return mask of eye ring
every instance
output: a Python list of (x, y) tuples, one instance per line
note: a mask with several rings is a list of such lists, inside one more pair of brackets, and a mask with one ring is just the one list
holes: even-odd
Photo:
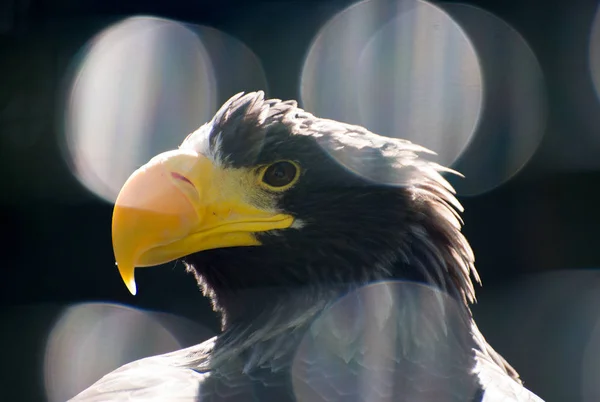
[(287, 160), (281, 160), (266, 166), (261, 169), (260, 180), (261, 185), (272, 191), (283, 191), (293, 186), (299, 178), (300, 168), (297, 163)]

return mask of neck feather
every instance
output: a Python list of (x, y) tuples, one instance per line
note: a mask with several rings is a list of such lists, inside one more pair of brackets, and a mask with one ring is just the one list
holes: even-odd
[[(250, 365), (273, 357), (269, 350), (280, 353), (284, 342), (292, 350), (295, 341), (321, 312), (349, 291), (375, 281), (388, 280), (407, 280), (427, 284), (438, 288), (459, 302), (470, 319), (469, 302), (474, 301), (474, 290), (470, 275), (479, 280), (473, 264), (473, 254), (468, 243), (460, 231), (461, 221), (456, 211), (460, 206), (451, 193), (436, 183), (424, 181), (401, 196), (403, 200), (410, 199), (411, 208), (404, 208), (400, 222), (392, 224), (400, 229), (396, 232), (379, 233), (381, 240), (375, 234), (368, 239), (372, 245), (370, 253), (357, 254), (365, 235), (350, 235), (347, 242), (331, 243), (321, 250), (316, 247), (309, 252), (290, 256), (281, 240), (283, 235), (264, 239), (268, 246), (223, 250), (200, 253), (187, 260), (188, 269), (195, 274), (205, 294), (212, 300), (215, 310), (222, 315), (223, 334), (218, 339), (213, 362), (224, 361), (233, 356), (249, 353), (245, 360)], [(296, 244), (306, 237), (305, 227), (297, 230), (296, 239), (285, 236), (289, 243)], [(311, 277), (295, 277), (303, 271)], [(261, 351), (252, 355), (251, 350)], [(324, 273), (333, 273), (328, 278)]]

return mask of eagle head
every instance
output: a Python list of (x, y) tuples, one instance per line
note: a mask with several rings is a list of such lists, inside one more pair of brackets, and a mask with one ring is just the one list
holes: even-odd
[[(477, 279), (470, 247), (460, 232), (461, 222), (457, 212), (461, 209), (451, 187), (441, 174), (449, 170), (422, 157), (428, 150), (405, 140), (379, 136), (362, 127), (316, 117), (298, 107), (295, 101), (266, 100), (262, 92), (235, 95), (221, 107), (212, 120), (188, 136), (178, 149), (158, 155), (131, 175), (116, 200), (112, 225), (114, 251), (119, 271), (129, 290), (135, 294), (134, 269), (182, 259), (198, 279), (205, 291), (225, 316), (248, 315), (253, 307), (261, 308), (261, 289), (269, 288), (269, 303), (293, 289), (346, 289), (386, 278), (414, 280), (434, 285), (467, 302), (474, 298), (471, 274)], [(258, 290), (251, 299), (235, 296), (253, 289)]]

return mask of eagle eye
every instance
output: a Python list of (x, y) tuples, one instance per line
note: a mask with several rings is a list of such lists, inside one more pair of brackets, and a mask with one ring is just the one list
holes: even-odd
[(290, 161), (278, 161), (264, 168), (261, 175), (261, 180), (268, 188), (281, 191), (290, 187), (297, 181), (299, 174), (299, 167), (294, 163)]

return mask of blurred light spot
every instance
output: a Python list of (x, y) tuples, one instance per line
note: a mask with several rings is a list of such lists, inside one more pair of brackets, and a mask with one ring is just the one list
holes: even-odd
[(122, 365), (141, 358), (173, 351), (185, 346), (179, 340), (180, 336), (189, 337), (194, 333), (197, 344), (212, 334), (187, 320), (162, 313), (150, 313), (119, 305), (100, 303), (88, 303), (67, 308), (56, 322), (48, 338), (45, 351), (44, 374), (46, 389), (49, 401), (65, 401), (90, 386), (106, 374)]
[(590, 70), (593, 83), (597, 96), (600, 97), (600, 7), (598, 7), (593, 21), (592, 26), (589, 43), (589, 56)]
[(304, 63), (301, 80), (301, 96), (305, 109), (320, 116), (361, 125), (376, 133), (389, 137), (404, 138), (433, 150), (440, 155), (435, 160), (446, 165), (452, 164), (467, 145), (477, 125), (480, 113), (483, 94), (482, 77), (476, 53), (459, 25), (440, 8), (421, 0), (388, 1), (370, 0), (353, 5), (339, 13), (322, 28), (312, 45)]
[[(582, 402), (595, 402), (600, 400), (600, 317), (597, 311), (596, 316), (597, 320), (591, 334), (589, 342), (585, 349), (583, 356), (582, 369)], [(600, 297), (596, 297), (594, 301), (596, 306), (600, 305)]]
[(329, 400), (339, 400), (341, 395), (349, 395), (350, 399), (374, 402), (395, 401), (432, 401), (443, 400), (452, 394), (452, 400), (472, 400), (479, 386), (475, 381), (469, 380), (473, 366), (471, 328), (468, 312), (458, 302), (439, 290), (429, 286), (412, 282), (390, 281), (367, 285), (343, 297), (320, 315), (302, 340), (292, 365), (292, 380), (295, 394), (298, 401)]
[(581, 393), (583, 402), (595, 402), (600, 400), (600, 273), (595, 271), (593, 280), (587, 284), (588, 288), (581, 299), (581, 311), (577, 314), (587, 318), (587, 327), (592, 327), (587, 341), (582, 352), (583, 357), (581, 367), (581, 383), (582, 389)]
[[(262, 90), (268, 93), (268, 88), (266, 76), (260, 60), (244, 43), (226, 33), (210, 27), (195, 25), (185, 25), (198, 35), (211, 60), (217, 84), (217, 93), (216, 106), (220, 106), (236, 93)], [(182, 135), (181, 142), (186, 137)]]
[(177, 147), (187, 135), (210, 118), (216, 107), (216, 83), (210, 57), (196, 34), (180, 23), (151, 17), (135, 17), (124, 20), (107, 29), (92, 40), (74, 80), (67, 109), (65, 126), (68, 155), (75, 174), (84, 185), (96, 194), (109, 201), (114, 201), (120, 188), (130, 174), (154, 155)]
[(476, 195), (492, 190), (512, 178), (531, 158), (542, 140), (546, 123), (546, 100), (545, 85), (541, 68), (533, 52), (520, 34), (505, 22), (488, 12), (469, 5), (445, 3), (440, 5), (452, 18), (459, 23), (471, 40), (476, 49), (484, 76), (485, 91), (483, 112), (475, 134), (466, 150), (452, 167), (465, 175), (465, 179), (451, 178), (452, 183), (460, 195)]
[[(492, 287), (485, 287), (479, 294), (479, 303), (474, 306), (474, 314), (479, 327), (490, 344), (509, 361), (519, 373), (526, 386), (545, 400), (551, 401), (597, 401), (600, 394), (600, 366), (598, 357), (600, 350), (600, 335), (597, 330), (600, 319), (600, 270), (571, 269), (527, 276), (515, 284)], [(580, 399), (586, 394), (588, 398)]]

